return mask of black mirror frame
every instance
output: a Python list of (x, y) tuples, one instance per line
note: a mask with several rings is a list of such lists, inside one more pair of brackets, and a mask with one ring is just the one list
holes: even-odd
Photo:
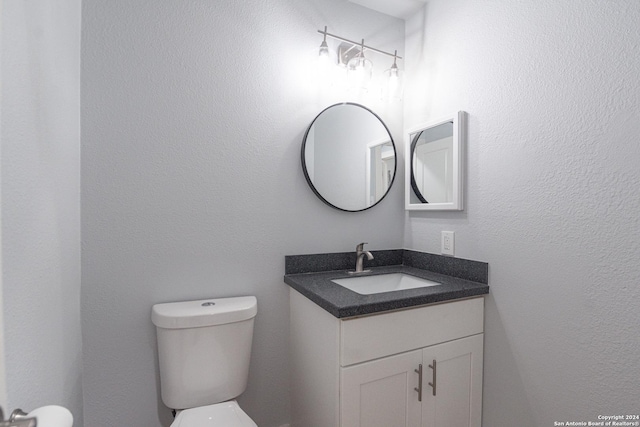
[[(308, 185), (316, 196), (327, 205), (335, 209), (346, 212), (361, 212), (372, 208), (380, 203), (388, 194), (392, 187), (396, 177), (398, 162), (398, 155), (395, 143), (392, 135), (386, 124), (384, 122), (378, 115), (368, 108), (360, 104), (349, 102), (344, 102), (331, 105), (322, 110), (314, 119), (310, 124), (305, 133), (302, 141), (301, 154), (301, 161), (304, 175)], [(388, 188), (382, 197), (375, 203), (362, 209), (354, 210), (345, 209), (334, 205), (328, 201), (320, 194), (311, 181), (307, 169), (305, 158), (305, 150), (307, 137), (314, 123), (323, 113), (329, 109), (341, 105), (350, 105), (362, 108), (369, 112), (378, 119), (388, 133), (395, 154), (394, 157), (394, 173)]]
[(417, 133), (411, 142), (410, 151), (410, 183), (411, 187), (414, 192), (414, 194), (418, 199), (422, 203), (429, 203), (424, 197), (418, 187), (415, 178), (413, 164), (413, 159), (416, 146), (418, 141), (420, 137), (424, 131), (419, 131), (421, 132)]

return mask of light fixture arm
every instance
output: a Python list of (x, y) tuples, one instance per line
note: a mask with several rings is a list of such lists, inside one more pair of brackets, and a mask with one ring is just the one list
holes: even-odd
[(319, 34), (323, 34), (325, 42), (327, 36), (332, 38), (338, 40), (348, 43), (354, 46), (360, 46), (363, 52), (365, 49), (389, 56), (394, 57), (394, 63), (396, 59), (402, 59), (402, 57), (397, 55), (397, 49), (394, 53), (390, 53), (364, 44), (364, 38), (361, 43), (347, 39), (343, 37), (333, 34), (327, 32), (327, 28), (326, 25), (324, 30), (317, 30)]

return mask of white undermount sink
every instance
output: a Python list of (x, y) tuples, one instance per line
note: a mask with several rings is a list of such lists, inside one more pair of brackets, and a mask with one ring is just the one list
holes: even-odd
[(441, 283), (435, 282), (410, 275), (401, 273), (392, 273), (387, 274), (353, 277), (332, 280), (332, 282), (344, 287), (354, 292), (365, 295), (386, 292), (434, 286), (441, 285)]

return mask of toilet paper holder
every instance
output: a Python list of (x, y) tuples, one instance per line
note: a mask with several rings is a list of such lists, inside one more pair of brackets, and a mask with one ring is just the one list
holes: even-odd
[(4, 414), (0, 406), (0, 427), (37, 427), (37, 422), (36, 418), (31, 418), (27, 416), (27, 413), (18, 408), (12, 411), (8, 421), (4, 419)]

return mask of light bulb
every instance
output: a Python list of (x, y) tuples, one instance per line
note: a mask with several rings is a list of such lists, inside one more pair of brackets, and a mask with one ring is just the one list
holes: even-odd
[(392, 66), (389, 71), (389, 76), (390, 80), (394, 80), (397, 81), (399, 77), (399, 70), (396, 63), (395, 64), (395, 60)]
[(360, 88), (367, 88), (370, 82), (372, 75), (372, 62), (363, 56), (361, 52), (347, 63), (348, 78), (352, 86)]
[(323, 41), (320, 46), (319, 51), (319, 56), (321, 60), (324, 60), (329, 61), (329, 49), (327, 43), (323, 39)]
[[(390, 100), (398, 100), (402, 99), (403, 87), (402, 77), (402, 73), (394, 60), (394, 62), (391, 67), (391, 68), (385, 71), (385, 74), (387, 78), (386, 97)], [(383, 92), (384, 94), (384, 87)]]
[(332, 54), (329, 49), (328, 45), (326, 41), (327, 33), (327, 27), (325, 26), (323, 34), (323, 41), (322, 41), (318, 51), (318, 65), (322, 73), (327, 73), (331, 65), (336, 64), (332, 59)]
[(323, 41), (319, 48), (314, 71), (317, 81), (323, 86), (332, 84), (336, 59), (337, 59), (336, 55), (329, 48), (325, 40)]

